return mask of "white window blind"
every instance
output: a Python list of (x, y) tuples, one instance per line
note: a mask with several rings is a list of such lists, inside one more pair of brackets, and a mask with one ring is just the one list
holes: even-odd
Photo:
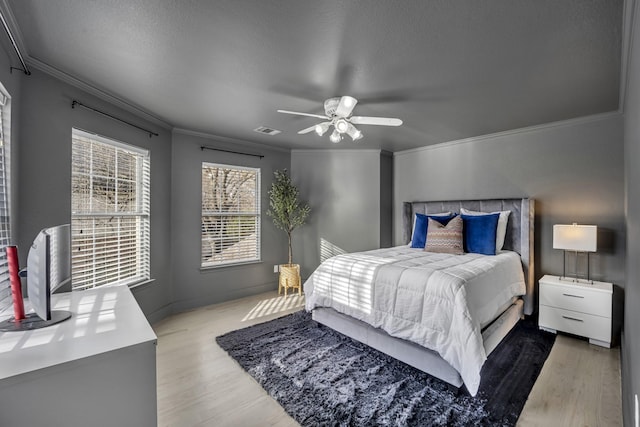
[(259, 261), (260, 256), (260, 169), (207, 163), (202, 163), (202, 219), (201, 228), (202, 238), (201, 267), (211, 267)]
[(10, 98), (5, 94), (3, 89), (0, 88), (0, 314), (12, 306), (11, 292), (6, 251), (5, 247), (11, 244), (10, 210), (9, 206), (10, 194), (10, 140), (9, 136), (10, 118), (10, 107), (9, 102)]
[(150, 279), (150, 161), (148, 151), (73, 128), (72, 138), (72, 286), (74, 290), (116, 284), (134, 284)]

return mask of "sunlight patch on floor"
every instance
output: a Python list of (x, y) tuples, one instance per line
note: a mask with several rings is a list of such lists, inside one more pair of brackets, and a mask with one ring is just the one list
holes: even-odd
[(280, 296), (259, 301), (242, 320), (242, 322), (268, 316), (274, 314), (288, 311), (294, 309), (304, 307), (305, 300), (303, 295), (291, 294), (286, 297)]

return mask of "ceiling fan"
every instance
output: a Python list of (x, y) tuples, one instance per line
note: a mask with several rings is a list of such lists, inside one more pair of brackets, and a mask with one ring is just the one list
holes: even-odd
[(325, 100), (324, 105), (325, 115), (314, 114), (290, 111), (286, 110), (276, 110), (280, 113), (313, 117), (327, 120), (323, 122), (299, 131), (298, 134), (304, 134), (314, 131), (320, 136), (324, 135), (332, 125), (334, 129), (330, 136), (330, 140), (335, 143), (340, 142), (345, 133), (355, 141), (362, 138), (363, 134), (354, 125), (400, 126), (403, 122), (398, 118), (351, 116), (353, 110), (358, 101), (354, 98), (350, 96), (343, 96), (341, 97), (335, 97)]

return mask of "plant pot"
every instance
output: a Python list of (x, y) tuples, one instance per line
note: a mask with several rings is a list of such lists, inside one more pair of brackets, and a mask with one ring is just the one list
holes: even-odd
[(300, 273), (300, 266), (297, 264), (280, 264), (279, 286), (278, 291), (280, 295), (283, 288), (285, 297), (287, 296), (287, 290), (291, 288), (296, 289), (301, 297), (302, 291)]

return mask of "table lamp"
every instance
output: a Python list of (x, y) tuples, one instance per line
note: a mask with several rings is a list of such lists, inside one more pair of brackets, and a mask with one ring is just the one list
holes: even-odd
[(590, 252), (596, 252), (597, 248), (597, 226), (591, 225), (579, 225), (575, 223), (571, 225), (554, 225), (553, 230), (553, 248), (563, 250), (563, 275), (560, 279), (566, 278), (566, 251), (572, 251), (576, 253), (575, 281), (578, 280), (577, 268), (578, 260), (578, 252), (585, 252), (587, 255), (587, 282), (594, 283), (590, 279), (589, 256)]

